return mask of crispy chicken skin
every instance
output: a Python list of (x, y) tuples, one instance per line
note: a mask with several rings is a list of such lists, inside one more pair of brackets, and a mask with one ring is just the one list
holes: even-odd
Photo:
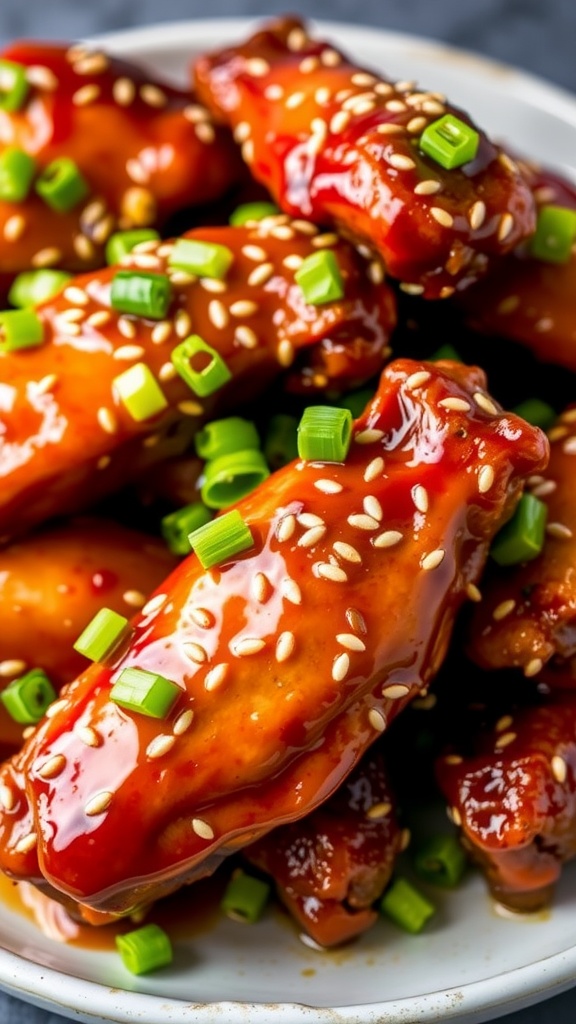
[(395, 800), (382, 751), (376, 745), (365, 756), (334, 795), (304, 819), (276, 829), (243, 852), (247, 860), (272, 876), (280, 898), (296, 921), (315, 942), (326, 947), (339, 945), (359, 935), (373, 925), (378, 917), (375, 903), (390, 880), (397, 857), (403, 846), (404, 835), (397, 818)]
[(6, 281), (16, 273), (36, 267), (52, 266), (77, 272), (104, 265), (104, 243), (115, 230), (137, 227), (161, 227), (172, 213), (216, 199), (232, 186), (241, 173), (241, 163), (226, 130), (214, 126), (208, 111), (199, 104), (192, 93), (156, 80), (145, 69), (82, 46), (68, 46), (20, 41), (3, 50), (2, 59), (25, 67), (30, 87), (22, 107), (14, 111), (0, 110), (0, 153), (15, 147), (35, 158), (37, 176), (57, 159), (73, 159), (88, 186), (83, 197), (68, 210), (53, 209), (31, 186), (27, 196), (16, 202), (0, 200), (0, 276)]
[[(207, 417), (259, 396), (279, 375), (290, 373), (290, 386), (314, 393), (331, 385), (335, 388), (353, 387), (380, 371), (396, 316), (394, 296), (386, 284), (374, 284), (367, 272), (369, 264), (346, 242), (333, 237), (330, 245), (344, 280), (344, 297), (316, 306), (309, 305), (294, 278), (298, 260), (316, 252), (314, 226), (301, 222), (292, 228), (287, 217), (267, 219), (245, 227), (199, 228), (184, 237), (225, 246), (235, 257), (224, 282), (176, 272), (168, 264), (172, 244), (162, 243), (128, 255), (121, 265), (81, 276), (37, 310), (44, 327), (44, 342), (35, 348), (0, 352), (0, 538), (4, 539), (52, 516), (75, 512), (122, 487), (149, 467), (186, 450), (194, 433)], [(110, 305), (111, 283), (119, 269), (169, 275), (173, 297), (163, 320), (118, 314)], [(173, 349), (194, 332), (225, 360), (232, 380), (201, 401), (176, 372), (170, 360)], [(121, 372), (142, 361), (158, 381), (168, 404), (165, 410), (140, 422), (134, 419), (120, 402), (113, 382)]]
[(538, 676), (552, 686), (574, 686), (576, 682), (575, 656), (576, 652), (576, 501), (574, 487), (574, 471), (576, 452), (576, 406), (571, 406), (562, 413), (550, 431), (550, 462), (545, 474), (537, 474), (531, 482), (531, 491), (548, 506), (547, 531), (543, 549), (538, 557), (521, 565), (502, 568), (492, 566), (482, 586), (483, 599), (473, 608), (467, 636), (467, 649), (470, 657), (484, 669), (519, 668), (528, 676)]
[(409, 291), (432, 298), (450, 296), (457, 286), (464, 287), (484, 273), (490, 259), (510, 251), (535, 229), (535, 206), (531, 191), (514, 162), (481, 131), (477, 156), (461, 168), (447, 170), (421, 151), (417, 143), (425, 127), (449, 112), (471, 126), (470, 118), (437, 94), (417, 90), (412, 83), (394, 83), (354, 64), (330, 44), (310, 38), (305, 25), (294, 17), (274, 20), (243, 43), (201, 56), (194, 64), (194, 83), (203, 102), (232, 128), (254, 178), (264, 183), (283, 209), (295, 216), (303, 215), (323, 224), (334, 224), (342, 231), (380, 254), (390, 275)]
[[(576, 372), (576, 320), (575, 309), (576, 279), (576, 252), (572, 251), (570, 258), (564, 263), (542, 261), (531, 256), (526, 246), (520, 246), (518, 250), (503, 260), (480, 282), (458, 296), (458, 304), (465, 313), (471, 326), (490, 335), (498, 335), (523, 344), (543, 363), (554, 363)], [(576, 184), (547, 170), (527, 166), (526, 171), (538, 207), (551, 204), (576, 210)]]
[(548, 906), (563, 863), (576, 855), (576, 700), (573, 694), (558, 693), (539, 704), (500, 718), (492, 728), (476, 735), (473, 751), (461, 756), (458, 747), (438, 760), (436, 768), (437, 779), (467, 851), (484, 872), (492, 894), (501, 903), (514, 910), (529, 912)]
[[(0, 774), (5, 805), (0, 810), (0, 867), (15, 879), (27, 879), (86, 908), (87, 916), (122, 915), (212, 871), (224, 856), (258, 839), (274, 827), (303, 818), (331, 795), (404, 706), (429, 686), (444, 657), (457, 611), (479, 579), (493, 535), (512, 512), (527, 476), (543, 469), (549, 454), (544, 433), (502, 410), (488, 396), (483, 371), (452, 362), (424, 364), (407, 359), (394, 361), (383, 372), (377, 394), (354, 425), (352, 443), (345, 463), (294, 462), (277, 472), (235, 507), (251, 530), (254, 546), (217, 567), (205, 571), (194, 553), (184, 559), (132, 622), (133, 634), (105, 665), (96, 664), (77, 679)], [(126, 711), (110, 699), (110, 686), (128, 666), (162, 674), (178, 684), (182, 694), (165, 721)]]

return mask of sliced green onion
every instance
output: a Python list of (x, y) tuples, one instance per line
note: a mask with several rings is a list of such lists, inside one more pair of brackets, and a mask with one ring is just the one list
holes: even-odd
[(50, 268), (42, 268), (37, 270), (21, 272), (13, 281), (8, 294), (8, 299), (13, 306), (23, 308), (40, 304), (57, 295), (71, 279), (72, 275), (64, 271)]
[(219, 389), (231, 379), (232, 375), (225, 362), (216, 350), (212, 348), (198, 335), (191, 335), (180, 344), (174, 348), (171, 354), (171, 360), (177, 371), (191, 390), (200, 397), (206, 397)]
[(429, 361), (434, 362), (444, 360), (450, 360), (458, 362), (462, 362), (462, 358), (456, 349), (451, 344), (447, 343), (438, 348), (432, 355), (428, 357)]
[(159, 240), (160, 236), (158, 232), (153, 229), (147, 228), (141, 228), (117, 232), (111, 235), (106, 244), (105, 256), (108, 265), (116, 265), (138, 245), (145, 242)]
[(261, 917), (270, 895), (271, 887), (268, 882), (239, 870), (233, 874), (224, 892), (220, 905), (221, 910), (229, 917), (238, 921), (250, 923), (256, 923)]
[(29, 88), (26, 71), (26, 67), (18, 63), (6, 60), (0, 60), (0, 109), (9, 112), (15, 112), (23, 106), (28, 96)]
[(163, 517), (160, 524), (162, 536), (171, 552), (179, 556), (190, 554), (190, 546), (189, 535), (212, 519), (212, 512), (201, 502), (194, 502), (179, 509)]
[(173, 959), (173, 950), (170, 938), (160, 926), (150, 923), (123, 935), (118, 935), (114, 941), (120, 954), (125, 967), (133, 974), (140, 975), (162, 968), (171, 964)]
[(38, 346), (44, 341), (44, 326), (42, 321), (33, 309), (27, 308), (4, 311), (0, 312), (0, 352), (6, 352)]
[(445, 888), (456, 887), (463, 877), (467, 862), (466, 856), (460, 843), (455, 835), (436, 835), (422, 842), (414, 855), (413, 863), (415, 871), (423, 880)]
[(300, 458), (308, 461), (331, 462), (343, 462), (347, 455), (351, 440), (352, 415), (349, 409), (326, 406), (310, 406), (305, 409), (298, 428), (298, 451)]
[(556, 418), (557, 414), (555, 410), (546, 402), (538, 398), (534, 397), (525, 400), (514, 407), (513, 412), (532, 425), (540, 427), (544, 431), (548, 430)]
[(66, 212), (71, 210), (79, 204), (89, 193), (89, 186), (76, 164), (70, 157), (59, 157), (46, 166), (36, 180), (35, 190), (45, 203), (57, 212)]
[(374, 399), (375, 389), (367, 388), (363, 388), (345, 395), (338, 401), (338, 406), (349, 409), (354, 419), (358, 418), (363, 412), (367, 405)]
[(565, 263), (570, 259), (573, 245), (576, 239), (576, 210), (552, 204), (542, 206), (538, 213), (536, 229), (529, 246), (530, 254), (535, 258), (543, 261), (557, 263)]
[(165, 318), (172, 296), (171, 282), (167, 276), (150, 272), (144, 272), (128, 270), (120, 270), (115, 275), (112, 281), (110, 299), (112, 307), (122, 313), (132, 314), (156, 320), (161, 320)]
[(28, 195), (36, 170), (36, 162), (28, 153), (16, 147), (8, 147), (0, 156), (0, 200), (15, 203), (22, 202)]
[(457, 168), (473, 160), (476, 156), (480, 139), (478, 132), (469, 125), (451, 114), (446, 114), (426, 127), (419, 139), (419, 145), (420, 149), (445, 169), (449, 170)]
[(232, 452), (245, 449), (257, 449), (260, 445), (260, 438), (255, 425), (252, 421), (236, 416), (233, 416), (209, 422), (195, 435), (195, 446), (198, 456), (205, 460), (214, 459)]
[(110, 700), (124, 708), (154, 718), (165, 719), (183, 691), (176, 683), (159, 674), (136, 668), (127, 668), (121, 671), (110, 692)]
[(216, 509), (226, 508), (251, 492), (270, 475), (269, 467), (262, 452), (256, 449), (247, 449), (229, 453), (208, 461), (204, 469), (204, 481), (201, 487), (201, 495), (204, 502), (209, 508)]
[(344, 296), (344, 286), (342, 277), (336, 257), (332, 250), (321, 250), (305, 257), (300, 266), (296, 271), (294, 277), (301, 289), (306, 303), (313, 305), (319, 305), (338, 300)]
[(286, 465), (298, 457), (297, 432), (298, 420), (290, 414), (280, 413), (272, 415), (268, 423), (265, 435), (263, 448), (265, 457), (271, 469), (276, 470)]
[(176, 241), (168, 258), (168, 264), (172, 267), (203, 277), (223, 279), (226, 275), (235, 257), (231, 249), (221, 244), (183, 238)]
[(239, 205), (233, 212), (229, 219), (229, 223), (233, 226), (242, 226), (250, 222), (254, 222), (259, 221), (267, 217), (276, 215), (280, 213), (278, 206), (272, 202), (260, 201), (256, 201)]
[(496, 563), (502, 566), (514, 565), (534, 559), (540, 554), (544, 542), (547, 517), (547, 505), (532, 494), (525, 493), (521, 497), (513, 516), (496, 535), (490, 549), (490, 555)]
[(408, 881), (403, 878), (396, 878), (386, 891), (380, 903), (380, 911), (388, 917), (402, 929), (413, 934), (419, 933), (436, 911), (435, 906), (418, 890)]
[(161, 388), (149, 367), (144, 363), (140, 362), (135, 364), (113, 379), (113, 386), (120, 400), (133, 419), (138, 422), (154, 417), (167, 408), (168, 402)]
[(223, 563), (238, 554), (254, 546), (254, 541), (251, 531), (237, 510), (230, 510), (214, 519), (210, 522), (192, 532), (189, 536), (189, 543), (204, 569)]
[(56, 699), (57, 694), (48, 676), (42, 669), (37, 668), (30, 671), (23, 676), (13, 680), (0, 694), (0, 699), (12, 719), (20, 724), (26, 725), (35, 724), (41, 720), (50, 704)]
[(73, 645), (74, 649), (94, 662), (101, 662), (110, 654), (127, 635), (130, 629), (128, 620), (123, 616), (108, 608), (102, 608), (96, 614), (80, 635)]

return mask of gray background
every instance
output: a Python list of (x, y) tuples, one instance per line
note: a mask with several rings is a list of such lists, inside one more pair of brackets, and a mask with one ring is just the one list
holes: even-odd
[[(19, 37), (67, 41), (93, 33), (164, 21), (192, 18), (300, 12), (310, 17), (366, 24), (428, 36), (517, 65), (576, 92), (576, 0), (412, 0), (316, 0), (308, 4), (275, 0), (210, 0), (210, 4), (188, 3), (181, 0), (89, 0), (0, 0), (0, 45)], [(501, 1024), (573, 1024), (576, 1019), (576, 989), (524, 1011), (500, 1019)], [(65, 1024), (61, 1016), (41, 1011), (0, 993), (0, 1024)]]

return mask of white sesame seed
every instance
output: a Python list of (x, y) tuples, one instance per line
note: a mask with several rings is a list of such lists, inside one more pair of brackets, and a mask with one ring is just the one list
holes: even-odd
[(46, 717), (51, 719), (56, 716), (62, 711), (68, 707), (68, 702), (66, 698), (62, 698), (55, 701), (48, 707), (45, 713)]
[(172, 332), (172, 325), (171, 321), (164, 320), (157, 323), (153, 327), (150, 335), (152, 343), (157, 345), (162, 344), (169, 339)]
[(406, 387), (412, 390), (420, 387), (429, 381), (431, 376), (430, 371), (418, 371), (409, 375), (406, 379)]
[(193, 711), (191, 709), (187, 709), (179, 714), (173, 725), (173, 735), (178, 736), (183, 735), (190, 727), (192, 723), (194, 715)]
[(247, 280), (248, 286), (260, 286), (266, 283), (274, 273), (274, 265), (270, 262), (266, 262), (260, 264), (254, 268), (249, 275)]
[(372, 73), (360, 71), (354, 73), (351, 77), (352, 84), (359, 87), (371, 87), (376, 83), (377, 79)]
[(74, 732), (85, 746), (96, 748), (100, 745), (100, 736), (94, 728), (90, 726), (76, 724), (74, 727)]
[(459, 411), (466, 412), (470, 411), (470, 403), (464, 399), (459, 398), (455, 396), (449, 396), (449, 397), (439, 400), (438, 405), (450, 411)]
[(361, 633), (366, 634), (367, 630), (366, 624), (363, 616), (359, 610), (352, 607), (347, 608), (345, 613), (346, 619), (351, 629)]
[(146, 602), (146, 595), (140, 591), (135, 589), (128, 589), (123, 594), (123, 601), (130, 606), (138, 609), (143, 608)]
[(556, 539), (563, 540), (571, 539), (573, 535), (573, 531), (565, 524), (558, 522), (549, 522), (546, 527), (546, 533), (550, 536)]
[(501, 216), (498, 232), (498, 239), (501, 243), (509, 236), (514, 226), (514, 219), (511, 213), (507, 212)]
[(336, 635), (336, 639), (339, 644), (349, 650), (356, 652), (362, 652), (366, 650), (366, 645), (359, 637), (352, 633), (341, 633)]
[(206, 651), (202, 645), (196, 642), (186, 642), (182, 644), (182, 652), (192, 661), (198, 664), (203, 664), (209, 659)]
[(212, 124), (203, 121), (195, 125), (194, 130), (196, 137), (203, 143), (209, 145), (215, 141), (216, 135), (215, 129)]
[(377, 708), (372, 708), (369, 712), (368, 717), (370, 724), (375, 731), (382, 732), (386, 729), (386, 721), (382, 713)]
[(481, 494), (487, 493), (493, 485), (495, 478), (495, 472), (492, 466), (488, 465), (483, 465), (478, 472), (478, 489)]
[(498, 736), (495, 742), (495, 748), (501, 749), (511, 744), (517, 738), (517, 734), (513, 732), (506, 732)]
[(121, 346), (113, 352), (113, 359), (121, 361), (129, 361), (142, 358), (145, 354), (145, 350), (144, 347), (137, 345), (125, 345)]
[(292, 343), (289, 339), (285, 338), (279, 342), (277, 349), (277, 358), (280, 365), (284, 367), (288, 367), (293, 363), (295, 356), (295, 351)]
[(93, 75), (100, 74), (107, 70), (109, 66), (109, 59), (103, 52), (91, 52), (82, 57), (74, 63), (73, 69), (76, 74), (81, 75)]
[(357, 514), (352, 514), (347, 518), (347, 522), (353, 527), (357, 529), (369, 531), (377, 529), (379, 525), (379, 521), (372, 516), (364, 513)]
[(319, 61), (317, 56), (310, 55), (303, 58), (299, 65), (299, 71), (304, 74), (310, 73), (317, 69), (319, 65)]
[(106, 407), (100, 407), (97, 412), (97, 421), (103, 431), (112, 435), (116, 433), (118, 429), (118, 421), (116, 416), (112, 410)]
[(62, 253), (60, 249), (56, 247), (46, 247), (36, 252), (31, 259), (31, 263), (33, 267), (38, 268), (53, 266), (61, 262), (62, 258)]
[(368, 483), (372, 481), (382, 474), (384, 467), (384, 460), (382, 457), (378, 456), (369, 463), (364, 472), (364, 481)]
[(260, 246), (253, 244), (247, 244), (242, 247), (242, 252), (246, 257), (248, 259), (255, 262), (261, 262), (267, 259), (268, 255), (266, 251)]
[(7, 219), (4, 225), (3, 234), (6, 241), (17, 241), (22, 235), (26, 226), (25, 218), (20, 214), (14, 214)]
[(250, 300), (238, 300), (231, 304), (229, 310), (232, 315), (236, 317), (249, 317), (255, 314), (258, 310), (258, 304)]
[(206, 609), (199, 607), (192, 607), (189, 611), (189, 616), (193, 623), (200, 628), (207, 629), (212, 628), (215, 623), (214, 615)]
[(335, 50), (329, 47), (323, 49), (320, 55), (321, 62), (327, 67), (336, 67), (341, 63), (342, 59), (341, 55)]
[(347, 582), (348, 578), (347, 573), (341, 567), (328, 562), (320, 562), (315, 565), (315, 572), (318, 577), (333, 582)]
[(391, 122), (385, 122), (376, 126), (376, 130), (378, 134), (388, 135), (399, 134), (404, 133), (404, 126)]
[(87, 260), (93, 259), (95, 254), (95, 249), (90, 239), (82, 234), (74, 235), (73, 244), (74, 250), (80, 259)]
[(233, 131), (234, 140), (239, 144), (243, 143), (249, 139), (251, 135), (251, 125), (245, 121), (240, 121), (235, 127)]
[(302, 601), (302, 597), (300, 587), (294, 579), (287, 577), (282, 580), (281, 585), (281, 594), (286, 600), (295, 605), (300, 605)]
[(271, 590), (271, 586), (270, 582), (265, 574), (261, 572), (257, 572), (254, 576), (251, 582), (251, 592), (254, 599), (260, 603), (264, 603), (267, 599)]
[(524, 676), (530, 678), (537, 675), (541, 671), (543, 666), (543, 662), (541, 658), (535, 657), (528, 662), (524, 668)]
[(25, 671), (27, 667), (27, 663), (21, 659), (6, 659), (0, 662), (0, 678), (8, 678), (19, 675)]
[(362, 444), (370, 444), (382, 439), (384, 436), (384, 431), (373, 428), (368, 428), (355, 434), (354, 439), (355, 443)]
[(95, 816), (105, 812), (109, 807), (113, 797), (113, 793), (109, 791), (102, 791), (91, 798), (86, 804), (84, 808), (85, 815), (90, 816)]
[(287, 109), (295, 109), (303, 103), (305, 99), (305, 93), (301, 91), (298, 91), (291, 94), (286, 98), (285, 105)]
[(186, 338), (191, 330), (191, 319), (186, 310), (180, 308), (175, 315), (174, 320), (174, 324), (176, 333), (179, 338)]
[(233, 654), (237, 657), (242, 657), (251, 656), (257, 654), (265, 648), (266, 642), (264, 639), (256, 637), (244, 637), (240, 639), (232, 641), (229, 646)]
[(477, 603), (482, 600), (482, 596), (481, 592), (477, 586), (473, 583), (469, 582), (466, 587), (466, 593), (469, 599), (474, 602)]
[(346, 110), (340, 109), (332, 117), (329, 123), (329, 129), (332, 134), (337, 134), (345, 130), (351, 119), (351, 114)]
[(338, 556), (349, 562), (357, 564), (361, 564), (362, 560), (361, 555), (354, 546), (342, 541), (336, 541), (333, 545), (334, 550)]
[(38, 768), (37, 773), (40, 778), (49, 780), (61, 774), (66, 765), (66, 758), (61, 754), (56, 754)]
[(436, 206), (429, 207), (430, 214), (437, 223), (444, 227), (449, 228), (453, 227), (453, 223), (454, 223), (452, 215), (444, 209)]
[(99, 310), (88, 316), (86, 322), (89, 326), (97, 328), (103, 326), (111, 320), (111, 312), (108, 310)]
[(438, 567), (444, 559), (445, 555), (445, 550), (441, 548), (434, 550), (421, 558), (420, 564), (422, 569), (426, 571), (430, 571)]
[(333, 232), (324, 232), (313, 237), (311, 243), (314, 248), (321, 249), (333, 247), (338, 244), (339, 238), (337, 234)]
[(218, 299), (210, 300), (208, 307), (208, 316), (213, 326), (219, 329), (223, 329), (228, 325), (229, 319), (228, 311), (224, 304)]
[(407, 294), (412, 295), (418, 295), (423, 294), (424, 290), (424, 286), (419, 284), (405, 282), (401, 282), (399, 286), (402, 291)]
[(326, 532), (326, 526), (324, 525), (313, 527), (305, 531), (297, 541), (299, 547), (307, 548), (315, 546), (324, 536)]
[(256, 348), (258, 344), (258, 338), (254, 330), (246, 325), (239, 325), (236, 329), (234, 335), (234, 340), (241, 346), (250, 350)]
[(279, 636), (276, 644), (275, 653), (276, 660), (281, 663), (287, 660), (293, 652), (295, 644), (295, 637), (293, 633), (289, 631), (284, 631)]
[(343, 681), (349, 671), (350, 665), (350, 659), (348, 653), (341, 653), (335, 657), (332, 667), (332, 679), (337, 682)]
[(35, 832), (31, 832), (20, 838), (15, 845), (15, 852), (19, 854), (26, 854), (31, 852), (37, 845), (37, 835)]
[(417, 485), (412, 488), (412, 498), (415, 506), (418, 511), (424, 514), (428, 511), (429, 505), (429, 500), (427, 490), (421, 485)]
[(426, 127), (428, 123), (427, 117), (417, 116), (410, 119), (410, 120), (406, 125), (406, 130), (411, 134), (420, 134)]
[(48, 91), (54, 91), (58, 86), (58, 78), (49, 68), (43, 65), (31, 65), (26, 68), (26, 78), (30, 85)]
[(146, 749), (146, 756), (151, 759), (157, 759), (167, 754), (174, 745), (176, 741), (176, 737), (174, 735), (164, 734), (160, 734), (151, 740)]
[(86, 106), (98, 99), (100, 95), (100, 88), (95, 82), (81, 87), (72, 94), (72, 103), (77, 106)]
[(284, 89), (280, 84), (276, 83), (272, 83), (266, 87), (264, 94), (266, 99), (273, 101), (282, 99), (284, 95)]
[(379, 549), (392, 547), (399, 543), (403, 539), (403, 535), (399, 531), (391, 530), (387, 530), (373, 538), (372, 542), (374, 547)]
[(477, 405), (484, 411), (490, 414), (495, 415), (499, 412), (495, 404), (485, 395), (481, 392), (476, 392), (473, 397)]
[(408, 695), (410, 691), (410, 687), (405, 684), (390, 684), (383, 687), (382, 691), (382, 695), (388, 699), (394, 700), (401, 699)]
[(456, 827), (460, 827), (462, 823), (461, 815), (457, 807), (454, 806), (450, 808), (449, 807), (447, 812), (450, 818)]
[(164, 91), (154, 84), (146, 83), (140, 87), (139, 92), (141, 99), (148, 105), (155, 108), (161, 108), (165, 106), (167, 102), (167, 97)]
[(192, 830), (201, 838), (208, 841), (214, 838), (214, 832), (212, 828), (205, 820), (197, 818), (192, 818)]
[(125, 316), (120, 316), (117, 321), (118, 332), (131, 341), (136, 336), (137, 330), (136, 322)]
[(470, 208), (468, 215), (470, 226), (473, 230), (477, 230), (482, 227), (486, 217), (486, 206), (484, 202), (480, 200), (476, 200)]
[(366, 817), (371, 820), (378, 820), (389, 815), (392, 809), (392, 804), (389, 802), (379, 802), (372, 805), (366, 812)]
[(13, 810), (16, 804), (16, 798), (12, 789), (7, 784), (2, 784), (0, 787), (0, 803), (4, 810), (9, 811)]
[(570, 437), (562, 444), (562, 452), (568, 455), (572, 455), (576, 454), (576, 437)]
[(131, 104), (135, 98), (136, 90), (134, 82), (130, 79), (125, 77), (120, 77), (113, 83), (112, 90), (113, 97), (116, 103), (121, 106), (127, 106)]
[(287, 39), (287, 46), (291, 51), (296, 52), (303, 49), (307, 41), (307, 36), (303, 29), (299, 27), (294, 27), (289, 33)]
[(382, 507), (378, 499), (373, 495), (367, 495), (363, 500), (363, 504), (364, 512), (369, 516), (378, 521), (382, 520), (383, 514)]
[(388, 164), (398, 170), (410, 170), (414, 169), (416, 165), (414, 160), (408, 156), (397, 153), (392, 153), (388, 158)]
[(556, 754), (551, 758), (551, 767), (553, 776), (557, 782), (561, 784), (565, 782), (567, 777), (567, 763), (561, 756)]
[(325, 520), (320, 516), (313, 513), (305, 512), (301, 512), (297, 517), (298, 524), (307, 528), (318, 526), (325, 526)]
[(154, 614), (160, 611), (164, 606), (167, 600), (168, 595), (164, 593), (160, 593), (151, 598), (142, 609), (142, 615), (146, 616)]
[(219, 663), (209, 670), (206, 675), (204, 682), (204, 687), (206, 691), (211, 692), (215, 690), (224, 682), (227, 675), (229, 667), (228, 663)]
[(292, 514), (288, 514), (280, 519), (276, 527), (275, 534), (276, 538), (281, 542), (285, 542), (291, 538), (296, 528), (296, 517)]
[(328, 495), (340, 493), (343, 489), (343, 485), (337, 481), (325, 478), (314, 481), (314, 487), (323, 493)]
[(414, 193), (418, 195), (430, 195), (438, 193), (442, 189), (442, 184), (440, 181), (432, 179), (426, 179), (417, 184), (414, 189)]

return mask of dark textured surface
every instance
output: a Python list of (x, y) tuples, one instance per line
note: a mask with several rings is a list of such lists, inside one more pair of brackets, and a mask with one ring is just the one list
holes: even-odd
[[(95, 33), (157, 22), (200, 17), (259, 15), (289, 11), (305, 13), (309, 17), (360, 23), (440, 39), (452, 45), (479, 52), (533, 72), (576, 92), (576, 0), (413, 0), (364, 0), (360, 6), (349, 0), (313, 0), (307, 4), (236, 0), (211, 0), (209, 5), (177, 0), (106, 0), (0, 0), (0, 45), (18, 37), (29, 37), (68, 40)], [(499, 1019), (502, 1024), (573, 1024), (576, 1019), (576, 989), (523, 1011)], [(64, 1018), (35, 1008), (0, 993), (0, 1024), (64, 1024)]]

